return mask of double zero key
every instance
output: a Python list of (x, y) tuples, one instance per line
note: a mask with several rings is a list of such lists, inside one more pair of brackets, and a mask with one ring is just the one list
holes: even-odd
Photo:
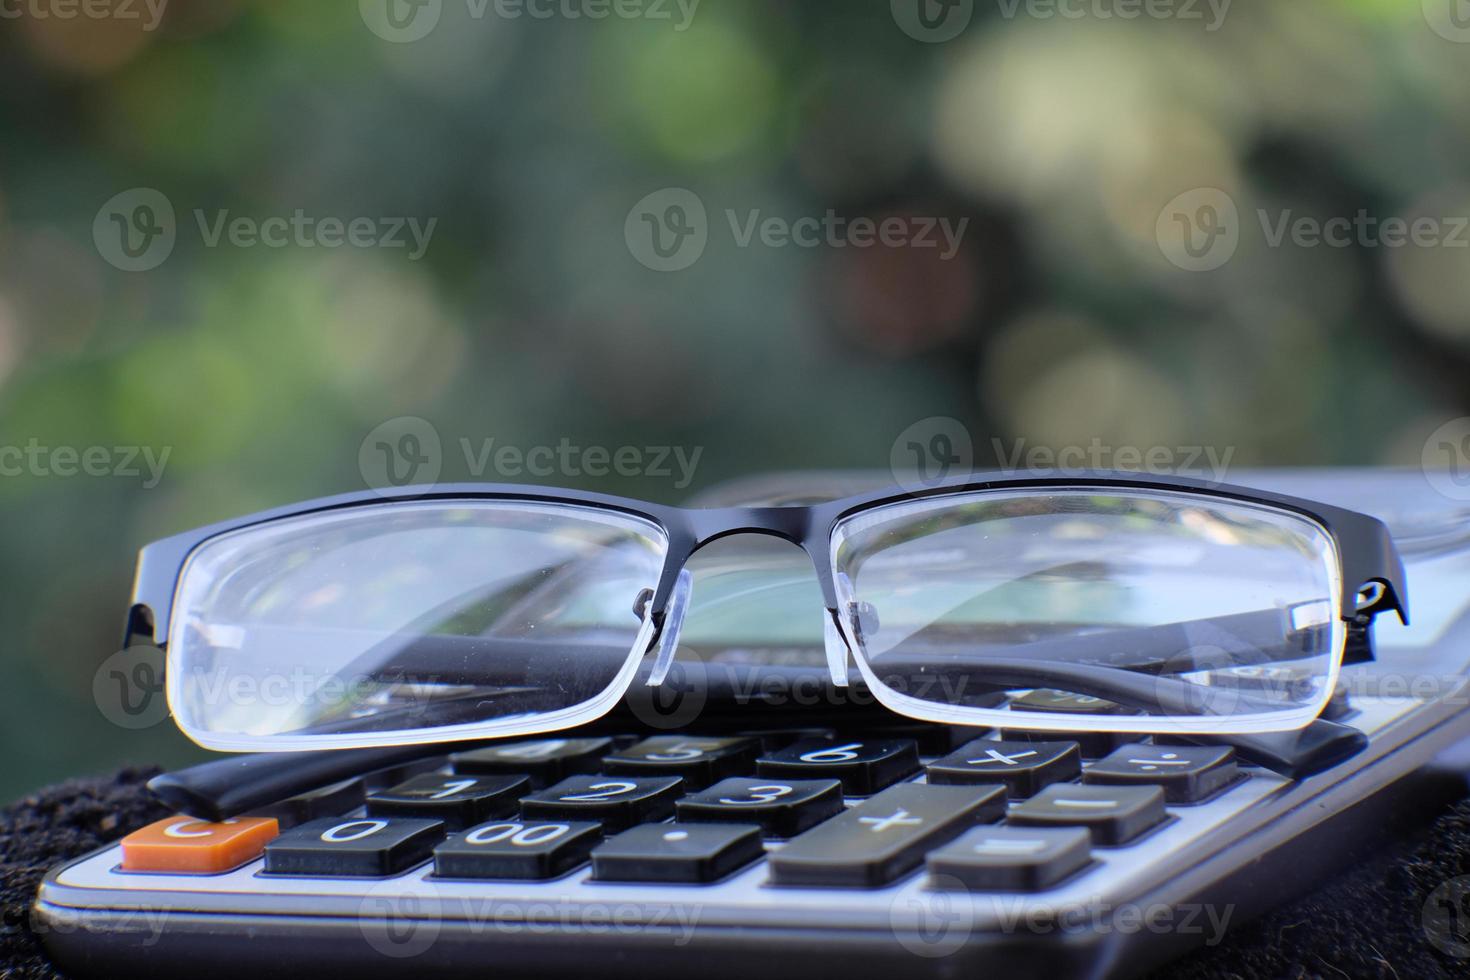
[(436, 876), (484, 879), (543, 879), (557, 877), (584, 863), (591, 851), (603, 838), (600, 825), (589, 822), (540, 822), (507, 820), (482, 824), (441, 843), (434, 851)]
[(805, 833), (769, 855), (772, 882), (786, 885), (880, 887), (902, 876), (922, 862), (927, 851), (950, 840), (974, 825), (998, 820), (1005, 811), (1006, 792), (1003, 786), (939, 786), (904, 784), (890, 788)]

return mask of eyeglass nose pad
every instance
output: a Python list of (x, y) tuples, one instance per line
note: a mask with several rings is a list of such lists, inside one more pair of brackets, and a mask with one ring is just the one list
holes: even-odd
[(660, 686), (664, 681), (673, 663), (692, 590), (692, 575), (686, 568), (679, 573), (667, 607), (654, 666), (646, 682), (646, 686)]
[(837, 623), (838, 612), (829, 609), (824, 621), (824, 642), (828, 667), (833, 685), (837, 687), (848, 687), (848, 667), (850, 652), (847, 642), (839, 630)]

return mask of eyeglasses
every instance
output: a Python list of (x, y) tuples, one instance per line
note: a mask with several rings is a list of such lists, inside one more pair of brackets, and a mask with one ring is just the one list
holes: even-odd
[(233, 520), (154, 542), (141, 553), (128, 632), (164, 645), (167, 701), (181, 730), (203, 747), (229, 751), (282, 751), (400, 745), (540, 733), (584, 724), (612, 709), (642, 672), (657, 687), (668, 677), (691, 596), (690, 557), (712, 541), (737, 533), (773, 534), (806, 550), (821, 588), (825, 667), (834, 686), (862, 682), (882, 704), (902, 715), (940, 723), (1061, 731), (1220, 734), (1284, 731), (1307, 726), (1329, 702), (1342, 664), (1372, 658), (1368, 625), (1379, 611), (1408, 616), (1402, 566), (1384, 525), (1371, 517), (1294, 498), (1197, 481), (1102, 474), (1085, 478), (966, 479), (916, 493), (893, 490), (805, 506), (688, 510), (575, 491), (487, 485), (408, 488), (327, 498)]

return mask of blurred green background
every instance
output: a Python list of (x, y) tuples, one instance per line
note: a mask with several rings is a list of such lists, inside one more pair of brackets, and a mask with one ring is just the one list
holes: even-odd
[[(1019, 446), (1210, 447), (1236, 464), (1419, 463), (1430, 431), (1470, 409), (1470, 249), (1454, 245), (1456, 216), (1470, 215), (1470, 44), (1449, 0), (1315, 0), (1176, 3), (1174, 16), (1123, 16), (1129, 0), (1044, 3), (1010, 0), (701, 1), (571, 0), (507, 0), (246, 2), (167, 0), (155, 26), (144, 0), (85, 17), (67, 0), (7, 0), (0, 23), (0, 608), (3, 619), (0, 798), (132, 760), (172, 764), (202, 756), (164, 723), (136, 731), (113, 726), (93, 699), (93, 674), (119, 645), (135, 550), (149, 540), (220, 518), (372, 482), (370, 434), (407, 415), (427, 420), (441, 441), (441, 480), (530, 478), (473, 465), (462, 446), (677, 447), (700, 456), (688, 487), (673, 475), (563, 471), (536, 480), (672, 501), (742, 474), (787, 468), (890, 467), (901, 432), (961, 424), (980, 466)], [(965, 229), (955, 255), (907, 244), (741, 245), (735, 218), (945, 219)], [(294, 239), (279, 247), (210, 232), (219, 219), (293, 217), (435, 222), (425, 251)], [(1448, 231), (1438, 243), (1272, 244), (1257, 215), (1431, 217)], [(704, 252), (676, 272), (649, 268), (639, 227), (675, 227), (665, 188), (687, 188), (706, 209)], [(1165, 241), (1177, 199), (1205, 233), (1219, 226), (1219, 193), (1237, 207), (1238, 245), (1217, 267)], [(142, 452), (166, 463), (155, 486)]]

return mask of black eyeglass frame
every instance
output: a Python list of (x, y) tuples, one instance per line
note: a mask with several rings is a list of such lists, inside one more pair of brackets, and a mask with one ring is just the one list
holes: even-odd
[(1097, 471), (1077, 476), (958, 477), (916, 490), (895, 487), (814, 504), (747, 508), (689, 509), (585, 491), (512, 484), (452, 484), (359, 491), (292, 504), (212, 524), (155, 541), (140, 551), (125, 641), (130, 644), (145, 638), (166, 649), (174, 596), (189, 556), (205, 542), (227, 533), (290, 518), (391, 502), (464, 501), (521, 501), (601, 508), (647, 520), (663, 530), (668, 543), (660, 578), (652, 596), (650, 614), (656, 630), (649, 649), (656, 644), (680, 573), (698, 549), (728, 536), (750, 533), (774, 536), (801, 547), (812, 560), (828, 613), (838, 622), (839, 603), (829, 554), (833, 531), (840, 522), (859, 513), (889, 505), (959, 493), (1013, 490), (1104, 489), (1162, 491), (1271, 507), (1305, 517), (1321, 526), (1336, 546), (1342, 587), (1339, 606), (1348, 631), (1348, 663), (1372, 658), (1365, 627), (1377, 613), (1392, 611), (1408, 623), (1407, 590), (1402, 562), (1386, 526), (1376, 518), (1350, 510), (1282, 494), (1183, 477), (1162, 477)]

